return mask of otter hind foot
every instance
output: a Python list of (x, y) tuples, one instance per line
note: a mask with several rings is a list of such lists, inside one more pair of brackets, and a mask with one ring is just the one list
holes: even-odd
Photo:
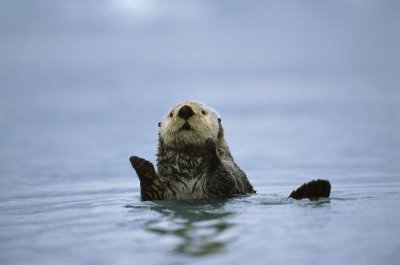
[(302, 199), (306, 198), (310, 199), (317, 198), (327, 198), (330, 196), (331, 186), (330, 182), (328, 180), (318, 179), (317, 179), (304, 184), (297, 189), (292, 191), (292, 192), (289, 196), (289, 198), (297, 199)]

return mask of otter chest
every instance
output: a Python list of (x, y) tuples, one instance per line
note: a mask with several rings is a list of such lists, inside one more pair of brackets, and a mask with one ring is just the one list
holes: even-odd
[(167, 182), (170, 187), (171, 192), (168, 197), (172, 199), (201, 199), (207, 197), (206, 188), (206, 176), (207, 170), (202, 158), (198, 156), (179, 155), (175, 155), (166, 161), (159, 161), (158, 166), (160, 176)]

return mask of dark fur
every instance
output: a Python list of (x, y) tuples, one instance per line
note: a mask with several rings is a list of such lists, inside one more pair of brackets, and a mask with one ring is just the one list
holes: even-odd
[[(201, 147), (191, 146), (185, 146), (181, 148), (172, 148), (165, 145), (161, 137), (159, 137), (159, 144), (157, 158), (158, 175), (155, 171), (153, 164), (146, 160), (135, 156), (130, 157), (130, 161), (140, 180), (142, 200), (152, 200), (175, 199), (182, 197), (180, 192), (205, 194), (200, 198), (227, 198), (236, 195), (251, 193), (255, 192), (243, 171), (236, 165), (228, 148), (225, 143), (222, 126), (221, 125), (216, 144), (210, 137)], [(186, 185), (188, 181), (193, 185)]]
[(312, 199), (324, 197), (328, 198), (330, 196), (331, 186), (330, 182), (327, 180), (317, 179), (304, 184), (297, 189), (293, 191), (292, 192), (289, 196), (289, 198), (298, 199), (303, 199), (305, 198)]
[[(138, 176), (140, 181), (141, 195), (142, 200), (198, 199), (221, 198), (226, 198), (244, 194), (255, 193), (255, 191), (244, 173), (235, 162), (224, 139), (224, 133), (220, 119), (218, 119), (219, 125), (218, 138), (215, 140), (208, 138), (203, 145), (199, 146), (195, 145), (184, 145), (176, 147), (166, 146), (160, 134), (157, 157), (157, 173), (152, 163), (142, 158), (135, 156), (130, 157), (130, 161)], [(289, 197), (296, 199), (325, 197), (329, 197), (331, 185), (328, 180), (316, 180), (305, 184), (291, 193)]]

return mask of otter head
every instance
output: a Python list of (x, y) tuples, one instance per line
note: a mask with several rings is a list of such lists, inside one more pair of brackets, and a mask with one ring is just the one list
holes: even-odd
[(221, 121), (216, 111), (202, 103), (195, 101), (187, 101), (175, 105), (159, 124), (160, 130), (159, 134), (160, 136), (160, 140), (164, 145), (176, 148), (184, 148), (188, 146), (202, 146), (209, 137), (216, 141), (222, 136), (222, 128), (220, 124)]

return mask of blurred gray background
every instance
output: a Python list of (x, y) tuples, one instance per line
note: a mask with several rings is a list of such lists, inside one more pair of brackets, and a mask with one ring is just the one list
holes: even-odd
[[(62, 1), (40, 0), (0, 0), (0, 264), (129, 264), (139, 261), (143, 264), (244, 264), (250, 260), (254, 264), (386, 264), (399, 264), (399, 244), (400, 152), (400, 1), (394, 0), (287, 0), (258, 1), (182, 0), (74, 0)], [(129, 156), (138, 155), (155, 162), (158, 129), (157, 124), (175, 103), (187, 99), (201, 100), (219, 111), (231, 151), (257, 191), (255, 195), (225, 201), (187, 202), (140, 202), (139, 182), (128, 161)], [(328, 178), (332, 184), (332, 195), (329, 200), (311, 201), (286, 200), (292, 188), (314, 178)]]
[(2, 0), (0, 6), (0, 127), (0, 167), (1, 181), (10, 185), (16, 181), (31, 183), (31, 178), (62, 181), (86, 178), (93, 179), (116, 177), (136, 180), (126, 159), (133, 153), (153, 160), (156, 151), (157, 123), (176, 102), (188, 99), (204, 101), (220, 112), (233, 153), (242, 166), (254, 176), (255, 181), (274, 181), (312, 176), (327, 176), (345, 181), (351, 173), (364, 172), (361, 180), (397, 180), (399, 150), (399, 1), (166, 1), (144, 0), (76, 1), (39, 1)]

